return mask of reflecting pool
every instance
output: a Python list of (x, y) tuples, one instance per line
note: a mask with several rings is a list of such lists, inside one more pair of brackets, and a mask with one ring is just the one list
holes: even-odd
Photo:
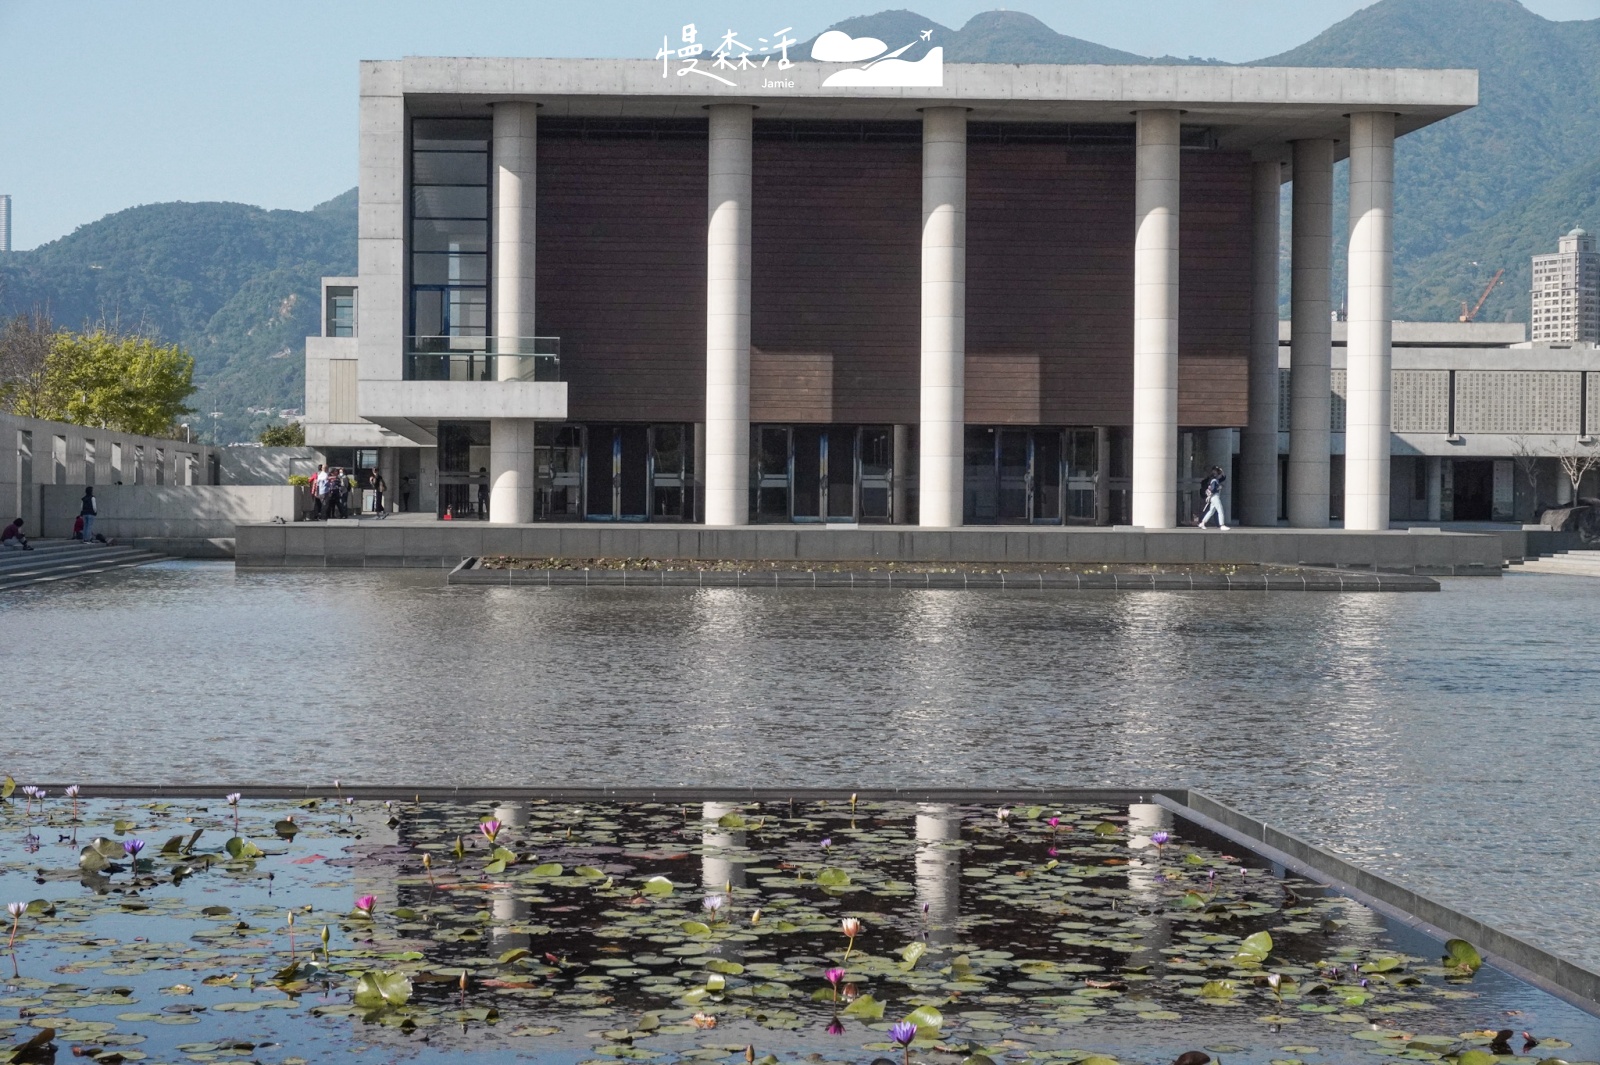
[(1600, 778), (1600, 624), (1593, 581), (1542, 575), (1446, 580), (1441, 595), (963, 592), (448, 588), (437, 572), (237, 573), (228, 565), (179, 563), (0, 596), (8, 668), (0, 764), (23, 780), (409, 784), (908, 785), (1192, 785), (1547, 947), (1599, 967), (1600, 804), (1591, 783)]

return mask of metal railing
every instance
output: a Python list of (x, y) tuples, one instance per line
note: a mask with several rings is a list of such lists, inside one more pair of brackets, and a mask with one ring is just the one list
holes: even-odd
[(405, 359), (405, 379), (420, 381), (515, 381), (544, 382), (560, 380), (560, 337), (507, 337), (415, 336), (408, 338)]

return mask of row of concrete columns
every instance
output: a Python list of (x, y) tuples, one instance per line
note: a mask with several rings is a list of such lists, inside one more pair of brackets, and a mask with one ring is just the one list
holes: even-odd
[[(1163, 529), (1176, 524), (1181, 111), (1162, 109), (1137, 112), (1135, 188), (1132, 515), (1134, 525)], [(710, 525), (742, 525), (749, 521), (749, 449), (752, 105), (718, 104), (709, 107), (704, 521)], [(965, 344), (966, 108), (924, 109), (921, 295), (920, 525), (949, 528), (962, 524)], [(1346, 464), (1346, 528), (1379, 530), (1388, 526), (1394, 115), (1367, 111), (1350, 116), (1349, 355)], [(1287, 507), (1291, 526), (1320, 527), (1329, 522), (1332, 196), (1333, 140), (1294, 141), (1291, 301), (1290, 452)], [(1241, 437), (1240, 510), (1249, 524), (1275, 525), (1278, 508), (1278, 162), (1263, 162), (1254, 167), (1249, 424)], [(505, 103), (494, 108), (494, 333), (500, 338), (533, 336), (536, 104)], [(530, 522), (533, 514), (533, 421), (510, 418), (491, 420), (491, 522)], [(1225, 466), (1221, 430), (1207, 439), (1208, 462)], [(896, 468), (904, 445), (896, 433)]]

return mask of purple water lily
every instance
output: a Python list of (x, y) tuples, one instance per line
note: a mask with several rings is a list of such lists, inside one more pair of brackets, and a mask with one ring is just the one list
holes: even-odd
[(839, 967), (833, 967), (826, 970), (824, 974), (825, 979), (832, 985), (837, 988), (846, 974), (846, 970)]
[(132, 859), (137, 859), (138, 855), (144, 848), (145, 844), (142, 840), (136, 839), (131, 839), (123, 842), (123, 848), (127, 856)]
[(832, 842), (831, 838), (825, 838), (820, 841), (820, 847), (823, 851), (827, 851), (831, 848)]
[(918, 1028), (916, 1024), (908, 1021), (901, 1021), (892, 1025), (889, 1031), (890, 1040), (907, 1049), (917, 1035)]
[(1170, 842), (1171, 836), (1167, 831), (1157, 831), (1150, 836), (1151, 842), (1159, 848)]

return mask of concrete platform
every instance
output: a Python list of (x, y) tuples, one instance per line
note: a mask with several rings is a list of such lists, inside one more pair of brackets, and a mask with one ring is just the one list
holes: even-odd
[(1083, 527), (971, 527), (939, 531), (908, 527), (757, 526), (736, 528), (664, 524), (561, 524), (491, 525), (481, 522), (365, 520), (360, 522), (241, 525), (236, 530), (235, 562), (240, 568), (453, 568), (472, 555), (572, 559), (603, 558), (1030, 563), (1138, 563), (1172, 565), (1208, 563), (1303, 565), (1425, 575), (1499, 575), (1507, 558), (1505, 539), (1497, 534), (1443, 531), (1362, 533), (1339, 530), (1235, 529), (1227, 532), (1186, 529), (1153, 531)]

